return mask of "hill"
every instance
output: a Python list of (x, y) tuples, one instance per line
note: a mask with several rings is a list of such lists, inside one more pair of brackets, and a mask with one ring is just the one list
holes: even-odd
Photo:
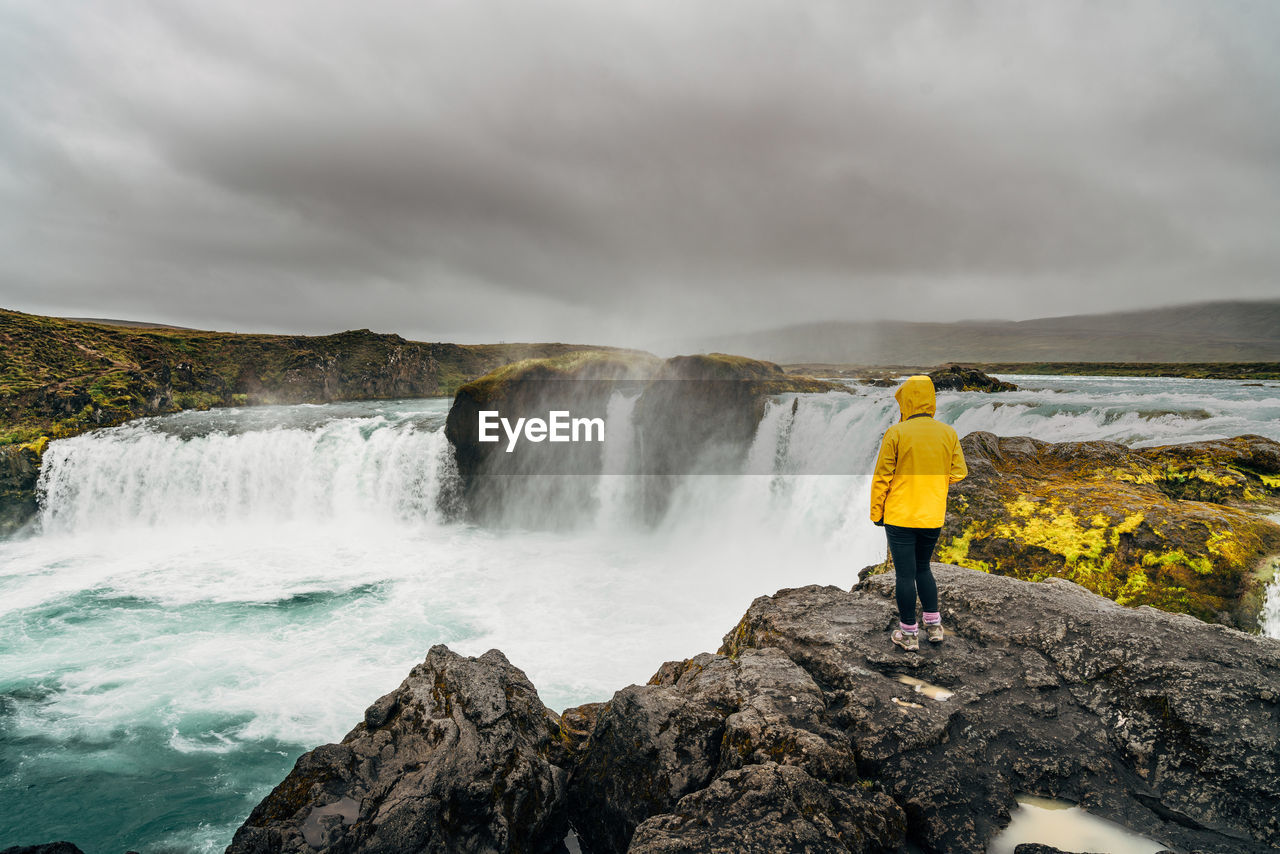
[(70, 435), (137, 417), (187, 409), (262, 403), (319, 403), (344, 400), (451, 395), (459, 386), (504, 364), (524, 358), (557, 356), (570, 351), (597, 348), (557, 343), (481, 345), (410, 342), (397, 335), (358, 330), (323, 336), (249, 335), (49, 318), (0, 309), (0, 446)]
[(1126, 312), (1046, 318), (1022, 321), (961, 321), (950, 323), (919, 323), (899, 321), (870, 321), (810, 323), (712, 339), (705, 343), (716, 349), (783, 363), (852, 363), (868, 365), (931, 365), (954, 361), (982, 363), (1020, 362), (1268, 362), (1280, 360), (1280, 300), (1244, 302), (1217, 302)]

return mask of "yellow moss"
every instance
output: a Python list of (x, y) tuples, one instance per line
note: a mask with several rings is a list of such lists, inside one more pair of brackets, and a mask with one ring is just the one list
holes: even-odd
[(1022, 521), (1015, 523), (1004, 522), (994, 526), (993, 535), (1012, 539), (1026, 546), (1039, 547), (1063, 557), (1068, 564), (1075, 564), (1083, 560), (1098, 560), (1108, 542), (1106, 518), (1100, 514), (1094, 517), (1089, 527), (1082, 526), (1079, 519), (1069, 510), (1058, 510), (1052, 507), (1045, 508), (1043, 513), (1036, 512), (1036, 505), (1024, 499), (1018, 499), (1007, 506), (1010, 515)]
[(970, 525), (961, 535), (939, 546), (935, 553), (939, 561), (989, 573), (991, 568), (988, 562), (969, 558), (968, 553), (970, 545), (974, 537), (979, 534), (979, 525)]
[(1218, 475), (1210, 471), (1197, 467), (1187, 474), (1191, 477), (1212, 484), (1225, 487), (1232, 487), (1237, 485), (1237, 480), (1232, 477), (1224, 475)]
[(1130, 515), (1112, 529), (1113, 534), (1112, 545), (1116, 545), (1118, 542), (1119, 535), (1132, 532), (1138, 528), (1144, 520), (1144, 514), (1139, 512)]
[(1249, 562), (1252, 554), (1230, 530), (1214, 532), (1205, 543), (1210, 554), (1232, 565), (1242, 566)]
[(1130, 573), (1125, 583), (1118, 592), (1115, 598), (1116, 603), (1127, 605), (1144, 602), (1150, 594), (1150, 585), (1149, 580), (1144, 570), (1140, 568), (1134, 568)]
[(1119, 481), (1131, 482), (1137, 484), (1152, 484), (1161, 479), (1149, 472), (1134, 472), (1119, 470), (1113, 470), (1104, 476)]
[(1276, 475), (1260, 474), (1259, 476), (1263, 484), (1270, 489), (1280, 489), (1280, 475)]
[(1212, 563), (1205, 557), (1191, 558), (1183, 550), (1176, 549), (1161, 553), (1149, 552), (1143, 555), (1141, 564), (1145, 567), (1180, 565), (1189, 567), (1198, 574), (1205, 575), (1212, 574), (1213, 570)]
[(50, 440), (49, 436), (40, 436), (38, 439), (24, 444), (21, 447), (25, 450), (31, 451), (38, 456), (42, 456)]

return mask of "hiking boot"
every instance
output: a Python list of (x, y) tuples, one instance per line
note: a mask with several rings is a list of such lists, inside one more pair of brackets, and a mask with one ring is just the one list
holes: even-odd
[(943, 642), (945, 634), (941, 623), (933, 624), (925, 623), (924, 626), (927, 639), (930, 643), (938, 644)]
[(894, 629), (891, 635), (891, 639), (894, 644), (907, 651), (919, 651), (918, 632), (906, 632), (901, 629)]

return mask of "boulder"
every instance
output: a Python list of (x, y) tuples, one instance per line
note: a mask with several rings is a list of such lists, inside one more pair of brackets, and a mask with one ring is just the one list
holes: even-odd
[(551, 762), (560, 734), (559, 718), (543, 706), (528, 678), (495, 649), (477, 658), (465, 658), (437, 645), (396, 690), (370, 705), (363, 720), (338, 744), (324, 745), (302, 756), (291, 773), (256, 807), (234, 837), (227, 854), (261, 854), (327, 852), (347, 854), (399, 854), (469, 852), (531, 852), (556, 850), (567, 833), (562, 801), (566, 773)]
[(1000, 437), (979, 430), (960, 441), (970, 470), (967, 478), (951, 487), (946, 521), (935, 556), (947, 562), (1024, 579), (1065, 578), (1125, 605), (1150, 605), (1255, 632), (1268, 578), (1260, 571), (1269, 557), (1280, 550), (1280, 527), (1261, 514), (1280, 507), (1280, 443), (1257, 436), (1138, 449), (1106, 441), (1050, 443), (1023, 437)]
[(990, 376), (975, 368), (954, 364), (950, 364), (928, 374), (933, 381), (936, 390), (975, 391), (990, 393), (1013, 391), (1019, 390), (1016, 385)]
[[(580, 475), (644, 474), (637, 501), (649, 518), (661, 517), (676, 477), (692, 472), (737, 473), (770, 396), (791, 392), (849, 391), (843, 384), (785, 373), (777, 364), (718, 353), (676, 357), (663, 361), (643, 352), (618, 351), (574, 353), (552, 359), (529, 359), (503, 367), (459, 388), (447, 418), (445, 431), (453, 449), (467, 515), (486, 524), (514, 523), (527, 527), (555, 527), (595, 516), (596, 484)], [(631, 442), (614, 457), (630, 461), (625, 469), (605, 471), (603, 443), (521, 441), (508, 451), (507, 442), (479, 442), (480, 412), (494, 411), (514, 424), (518, 418), (547, 418), (553, 409), (568, 412), (572, 418), (605, 418), (610, 400), (616, 392), (637, 396), (632, 419), (636, 430), (606, 435), (605, 442)]]
[[(665, 665), (648, 685), (624, 688), (606, 705), (574, 769), (569, 785), (570, 818), (586, 849), (596, 852), (651, 851), (696, 850), (705, 833), (719, 845), (764, 851), (788, 833), (815, 840), (840, 830), (842, 823), (805, 825), (804, 810), (820, 803), (869, 818), (866, 850), (896, 850), (906, 819), (888, 797), (860, 785), (854, 749), (828, 721), (824, 696), (812, 677), (778, 649), (758, 649), (733, 657), (707, 654)], [(794, 827), (786, 832), (770, 818), (765, 803), (775, 796), (784, 800), (795, 815)], [(631, 836), (645, 823), (644, 846), (635, 849)], [(681, 835), (692, 827), (692, 837)]]

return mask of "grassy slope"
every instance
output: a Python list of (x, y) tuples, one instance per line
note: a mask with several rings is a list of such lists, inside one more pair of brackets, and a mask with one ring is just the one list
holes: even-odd
[(459, 386), (508, 362), (524, 358), (558, 355), (588, 348), (562, 344), (463, 345), (410, 342), (395, 335), (381, 335), (362, 330), (323, 336), (246, 335), (186, 330), (125, 327), (29, 315), (0, 309), (0, 446), (37, 441), (42, 437), (58, 438), (135, 417), (190, 408), (272, 402), (316, 402), (408, 396), (451, 395)]
[[(1143, 362), (997, 362), (993, 363), (963, 363), (963, 367), (972, 367), (989, 374), (1063, 375), (1093, 376), (1168, 377), (1280, 381), (1280, 362), (1197, 362), (1175, 363)], [(929, 372), (934, 367), (904, 365), (882, 366), (842, 363), (796, 363), (783, 366), (788, 372), (803, 373), (819, 376), (838, 376), (868, 378), (894, 377), (911, 373)]]

